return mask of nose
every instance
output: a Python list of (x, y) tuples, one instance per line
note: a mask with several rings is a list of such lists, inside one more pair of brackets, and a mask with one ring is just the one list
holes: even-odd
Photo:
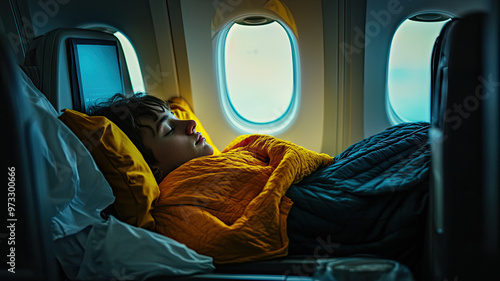
[(197, 124), (196, 121), (192, 120), (184, 120), (186, 124), (186, 134), (190, 135), (195, 133), (196, 131), (195, 129)]

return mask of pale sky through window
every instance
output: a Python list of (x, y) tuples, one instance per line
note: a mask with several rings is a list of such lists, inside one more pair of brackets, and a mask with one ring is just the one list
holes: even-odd
[(246, 25), (234, 24), (230, 29), (227, 35), (224, 55), (226, 82), (229, 99), (236, 112), (242, 117), (250, 122), (259, 123), (273, 122), (285, 114), (291, 103), (294, 88), (292, 47), (290, 40), (285, 29), (277, 21), (264, 25)]
[(434, 43), (443, 26), (448, 21), (432, 22), (421, 22), (410, 20), (405, 20), (397, 30), (394, 36), (390, 50), (388, 78), (388, 96), (390, 104), (395, 112), (402, 121), (430, 121), (431, 56)]

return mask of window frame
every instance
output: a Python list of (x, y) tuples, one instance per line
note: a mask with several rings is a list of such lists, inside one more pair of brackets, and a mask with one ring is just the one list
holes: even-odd
[[(297, 116), (299, 110), (300, 98), (300, 60), (298, 48), (298, 43), (294, 33), (290, 27), (282, 21), (276, 18), (260, 14), (258, 15), (248, 15), (229, 21), (221, 30), (216, 40), (215, 55), (216, 74), (217, 78), (218, 90), (221, 106), (224, 115), (233, 128), (243, 133), (253, 133), (276, 134), (281, 133), (290, 128)], [(227, 85), (225, 61), (225, 50), (227, 35), (232, 27), (244, 18), (253, 16), (264, 17), (268, 19), (268, 23), (275, 22), (279, 24), (284, 30), (290, 43), (292, 64), (292, 80), (293, 84), (292, 91), (292, 95), (290, 103), (284, 113), (279, 117), (272, 121), (259, 123), (248, 120), (237, 111), (231, 102)]]
[[(400, 31), (401, 26), (410, 20), (424, 22), (442, 22), (441, 28), (437, 36), (434, 40), (435, 42), (442, 29), (451, 18), (446, 15), (442, 15), (445, 19), (432, 21), (434, 20), (427, 21), (423, 20), (415, 20), (413, 19), (421, 15), (426, 15), (430, 13), (421, 13), (414, 16), (405, 18), (398, 26), (395, 30), (392, 36), (390, 45), (389, 46), (387, 62), (386, 88), (385, 101), (386, 107), (386, 111), (389, 121), (391, 125), (395, 125), (407, 122), (430, 122), (431, 116), (430, 117), (431, 95), (431, 89), (432, 85), (429, 83), (429, 113), (428, 120), (411, 120), (406, 118), (398, 113), (391, 102), (390, 94), (390, 75), (391, 67), (390, 69), (391, 54), (395, 35)], [(431, 52), (431, 57), (429, 57), (429, 78), (431, 75), (431, 69), (432, 51)], [(433, 50), (434, 43), (431, 47)]]
[(128, 37), (122, 31), (118, 30), (114, 30), (111, 34), (120, 42), (124, 58), (124, 63), (127, 67), (128, 74), (130, 79), (130, 85), (134, 94), (137, 93), (146, 93), (146, 87), (142, 73), (141, 65), (139, 60), (138, 55), (134, 46)]

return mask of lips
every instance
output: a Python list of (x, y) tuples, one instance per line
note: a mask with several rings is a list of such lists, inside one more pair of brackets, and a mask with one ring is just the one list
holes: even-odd
[(200, 132), (199, 134), (198, 132), (198, 138), (195, 144), (197, 144), (205, 140), (205, 139)]

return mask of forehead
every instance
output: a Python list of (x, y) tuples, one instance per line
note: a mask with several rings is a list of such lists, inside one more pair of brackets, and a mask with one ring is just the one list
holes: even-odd
[(157, 120), (165, 115), (169, 114), (169, 110), (159, 106), (150, 106), (148, 111), (143, 111), (140, 115), (136, 117), (137, 122), (141, 125), (148, 123), (156, 122)]
[(142, 115), (137, 117), (136, 121), (140, 128), (143, 140), (155, 137), (157, 134), (158, 126), (162, 119), (169, 118), (170, 111), (165, 109), (161, 107), (152, 107), (152, 110), (147, 114)]

